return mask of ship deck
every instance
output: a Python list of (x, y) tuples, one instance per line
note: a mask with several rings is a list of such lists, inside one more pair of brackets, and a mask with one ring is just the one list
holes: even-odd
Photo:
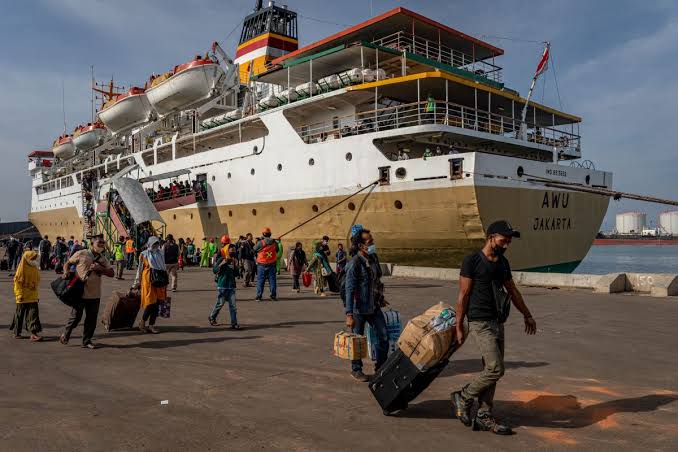
[[(522, 288), (539, 328), (536, 338), (523, 335), (519, 317), (514, 314), (507, 325), (507, 373), (497, 389), (496, 412), (517, 430), (516, 436), (504, 437), (471, 431), (450, 417), (449, 395), (481, 367), (474, 343), (465, 344), (442, 375), (401, 415), (385, 418), (365, 385), (354, 382), (348, 374), (349, 364), (330, 355), (332, 335), (342, 328), (342, 308), (336, 296), (319, 299), (307, 289), (299, 295), (290, 293), (291, 280), (282, 277), (279, 303), (255, 303), (253, 289), (238, 289), (238, 315), (244, 329), (238, 332), (207, 325), (206, 316), (214, 301), (212, 272), (192, 270), (180, 274), (180, 291), (173, 296), (172, 319), (158, 321), (163, 332), (157, 336), (128, 331), (105, 334), (99, 324), (96, 339), (103, 347), (95, 352), (79, 348), (79, 328), (67, 348), (55, 341), (69, 313), (53, 296), (48, 285), (54, 273), (42, 272), (40, 312), (48, 342), (34, 344), (5, 335), (0, 341), (5, 370), (0, 377), (0, 435), (7, 450), (267, 450), (440, 450), (451, 444), (458, 449), (516, 450), (559, 449), (616, 450), (671, 450), (678, 441), (678, 362), (672, 358), (676, 347), (674, 320), (678, 314), (677, 303), (634, 295), (597, 295), (589, 292)], [(405, 321), (439, 300), (453, 301), (457, 293), (456, 284), (432, 280), (386, 279), (386, 294)], [(9, 324), (15, 307), (8, 278), (2, 274), (0, 292), (5, 300), (0, 306), (4, 329)], [(129, 271), (124, 282), (105, 280), (104, 293), (130, 286)], [(224, 323), (228, 317), (226, 308), (220, 320)]]

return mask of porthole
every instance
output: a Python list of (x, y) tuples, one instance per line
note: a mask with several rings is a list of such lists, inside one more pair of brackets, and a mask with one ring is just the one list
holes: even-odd
[(278, 164), (277, 166), (277, 170), (280, 171), (282, 171), (282, 164)]
[(280, 207), (279, 210), (282, 215), (283, 213), (284, 215), (285, 211), (284, 207)]
[(314, 159), (312, 158), (310, 158), (308, 162), (309, 166), (313, 166), (315, 163)]
[(227, 174), (227, 178), (230, 179), (231, 178), (231, 174), (229, 171)]
[(407, 172), (405, 168), (404, 167), (400, 167), (398, 168), (397, 168), (395, 173), (397, 178), (402, 179), (406, 177)]
[(590, 183), (590, 175), (587, 175), (585, 179), (586, 184), (589, 185)]
[(212, 178), (213, 183), (216, 179), (214, 175), (213, 174)]
[(208, 215), (208, 219), (211, 219), (211, 212), (208, 212), (207, 217)]
[(252, 215), (255, 216), (257, 215), (257, 211), (256, 209), (252, 209)]
[(348, 209), (352, 211), (355, 210), (355, 204), (353, 202), (349, 202), (348, 205)]
[(524, 168), (521, 166), (519, 166), (517, 170), (517, 173), (518, 177), (522, 177), (524, 174)]
[(173, 220), (176, 220), (176, 214), (173, 215)]
[(255, 170), (253, 167), (250, 172), (251, 175), (255, 175)]
[(347, 161), (351, 161), (352, 159), (352, 154), (351, 152), (347, 152), (345, 156), (345, 158)]
[(397, 200), (396, 200), (394, 204), (395, 208), (398, 209), (402, 209), (403, 205), (401, 201)]
[(232, 217), (233, 215), (233, 213), (230, 209), (228, 213), (229, 217)]
[(190, 217), (191, 221), (193, 219), (193, 215), (191, 212)]
[(319, 209), (317, 205), (313, 205), (312, 208), (313, 212), (318, 212)]

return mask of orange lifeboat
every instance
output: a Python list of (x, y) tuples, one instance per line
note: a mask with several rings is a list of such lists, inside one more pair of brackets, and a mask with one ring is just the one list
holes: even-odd
[(150, 103), (158, 114), (163, 115), (197, 105), (209, 99), (213, 94), (225, 75), (223, 70), (215, 60), (197, 55), (193, 60), (177, 66), (170, 72), (157, 76), (151, 77), (147, 86), (146, 94)]
[(96, 122), (94, 123), (90, 123), (76, 127), (73, 134), (73, 143), (76, 148), (83, 151), (91, 149), (101, 144), (104, 137), (107, 131), (105, 125), (101, 122)]
[(149, 102), (144, 88), (136, 87), (132, 87), (125, 93), (119, 94), (105, 104), (98, 114), (98, 117), (105, 126), (109, 130), (114, 134), (127, 130), (144, 123), (150, 119), (153, 109)]
[(64, 159), (72, 157), (75, 153), (75, 147), (73, 143), (72, 136), (67, 134), (65, 134), (60, 136), (53, 142), (52, 151), (55, 157), (60, 159)]

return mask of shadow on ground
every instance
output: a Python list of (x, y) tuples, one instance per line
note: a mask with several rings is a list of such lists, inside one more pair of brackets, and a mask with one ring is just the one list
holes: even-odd
[[(527, 402), (507, 401), (495, 401), (495, 415), (513, 427), (525, 426), (529, 427), (568, 428), (582, 428), (598, 423), (617, 413), (636, 413), (653, 411), (678, 399), (676, 395), (651, 394), (639, 397), (613, 400), (583, 407), (574, 395), (541, 395)], [(428, 400), (410, 406), (408, 410), (398, 413), (398, 417), (409, 418), (440, 419), (449, 419), (452, 415), (450, 400)]]
[[(483, 368), (482, 359), (466, 359), (456, 360), (452, 359), (440, 376), (442, 377), (447, 376), (451, 376), (460, 374), (475, 373), (482, 371)], [(505, 361), (505, 369), (530, 368), (548, 366), (549, 362), (544, 362), (538, 361), (534, 362), (518, 361)]]

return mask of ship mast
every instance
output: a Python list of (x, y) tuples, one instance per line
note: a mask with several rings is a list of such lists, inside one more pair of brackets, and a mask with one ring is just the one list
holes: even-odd
[(550, 50), (550, 42), (546, 41), (542, 57), (538, 65), (532, 80), (526, 100), (525, 104), (523, 107), (521, 115), (521, 121), (519, 133), (519, 138), (523, 140), (527, 140), (527, 131), (526, 118), (529, 102), (536, 84), (538, 77), (547, 70)]

